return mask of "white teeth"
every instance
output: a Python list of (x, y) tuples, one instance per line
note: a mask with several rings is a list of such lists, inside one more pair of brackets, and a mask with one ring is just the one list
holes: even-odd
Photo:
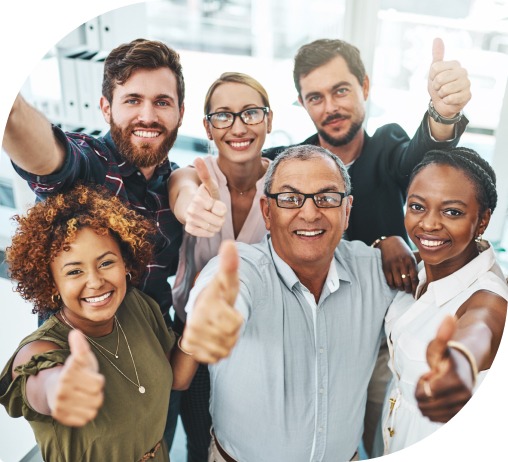
[(436, 241), (432, 240), (420, 239), (420, 242), (425, 246), (432, 247), (436, 247), (441, 245), (444, 244), (444, 241)]
[(110, 297), (112, 293), (113, 292), (109, 292), (99, 297), (89, 298), (85, 298), (85, 301), (89, 303), (97, 303), (102, 301)]
[(230, 142), (230, 146), (234, 148), (241, 148), (249, 146), (251, 142), (250, 141), (247, 141), (243, 142)]
[(311, 231), (297, 230), (296, 233), (298, 235), (305, 236), (309, 236), (309, 237), (318, 235), (323, 233), (325, 231), (321, 230)]
[(160, 133), (158, 132), (140, 131), (135, 131), (133, 132), (135, 136), (146, 138), (154, 138), (158, 136), (159, 136)]

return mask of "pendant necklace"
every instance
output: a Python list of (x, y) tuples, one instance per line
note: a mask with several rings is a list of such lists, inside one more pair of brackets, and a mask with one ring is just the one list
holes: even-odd
[[(140, 383), (140, 382), (135, 362), (125, 333), (119, 321), (115, 315), (114, 319), (117, 327), (117, 333), (118, 337), (116, 353), (113, 353), (107, 349), (85, 334), (83, 333), (85, 337), (108, 362), (123, 376), (130, 382), (137, 387), (139, 392), (142, 394), (144, 394), (146, 390)], [(132, 380), (122, 371), (104, 354), (102, 350), (104, 350), (116, 358), (118, 358), (119, 338), (119, 331), (121, 331), (126, 343), (131, 359), (134, 369), (137, 383)], [(64, 322), (72, 329), (76, 329), (65, 316), (63, 310), (60, 310), (60, 313)]]
[(256, 186), (256, 184), (255, 184), (247, 189), (243, 191), (229, 183), (228, 182), (228, 186), (232, 188), (237, 191), (240, 195), (241, 196), (242, 196), (248, 192)]

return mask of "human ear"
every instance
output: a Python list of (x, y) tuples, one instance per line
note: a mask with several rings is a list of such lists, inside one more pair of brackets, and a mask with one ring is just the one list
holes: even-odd
[(260, 205), (262, 214), (266, 229), (270, 232), (270, 209), (269, 202), (267, 197), (263, 195), (260, 199)]

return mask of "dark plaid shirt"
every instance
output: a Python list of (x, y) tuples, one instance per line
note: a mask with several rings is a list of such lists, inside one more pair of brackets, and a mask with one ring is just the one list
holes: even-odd
[(167, 322), (170, 322), (168, 312), (172, 304), (171, 288), (168, 282), (168, 277), (175, 274), (178, 262), (178, 253), (182, 238), (182, 227), (170, 209), (167, 187), (167, 180), (172, 170), (177, 169), (177, 165), (168, 161), (157, 167), (151, 179), (147, 181), (142, 173), (135, 167), (122, 159), (109, 133), (102, 137), (96, 138), (83, 134), (65, 133), (57, 127), (53, 127), (55, 136), (66, 147), (67, 153), (64, 165), (61, 170), (51, 175), (41, 176), (31, 174), (13, 165), (20, 176), (27, 181), (30, 187), (40, 199), (69, 189), (77, 182), (102, 184), (135, 210), (156, 223), (158, 232), (155, 244), (154, 259), (148, 265), (138, 288), (158, 302)]

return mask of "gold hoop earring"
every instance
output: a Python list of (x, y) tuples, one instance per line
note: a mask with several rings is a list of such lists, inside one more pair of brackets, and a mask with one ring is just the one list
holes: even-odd
[(56, 305), (59, 305), (60, 300), (61, 302), (61, 298), (60, 294), (56, 293), (58, 294), (52, 294), (51, 297), (52, 302)]
[(132, 277), (131, 272), (128, 272), (126, 275), (127, 279), (128, 277), (129, 282), (132, 281)]

